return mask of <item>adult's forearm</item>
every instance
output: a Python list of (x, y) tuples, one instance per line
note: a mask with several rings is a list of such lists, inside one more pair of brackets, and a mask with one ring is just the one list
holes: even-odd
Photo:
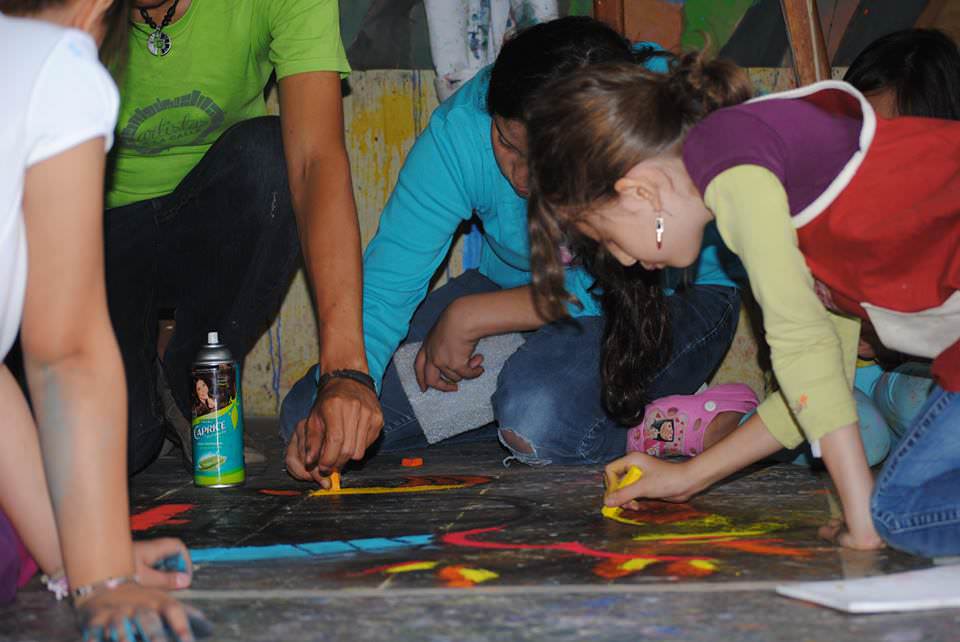
[(109, 325), (98, 331), (91, 331), (81, 345), (51, 359), (41, 359), (26, 354), (27, 375), (36, 413), (48, 486), (59, 532), (66, 571), (73, 586), (88, 584), (108, 577), (130, 575), (134, 568), (129, 522), (126, 465), (126, 389), (120, 355)]
[(311, 163), (300, 181), (291, 180), (291, 188), (299, 226), (304, 263), (316, 304), (321, 370), (326, 371), (345, 368), (367, 370), (362, 329), (362, 265), (359, 228), (351, 184), (349, 166), (345, 155)]

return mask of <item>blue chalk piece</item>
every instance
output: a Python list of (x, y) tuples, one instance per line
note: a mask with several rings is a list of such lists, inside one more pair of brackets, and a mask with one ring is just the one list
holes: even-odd
[(343, 541), (319, 541), (295, 545), (299, 548), (306, 551), (313, 556), (336, 555), (353, 552), (356, 550), (348, 543)]
[(187, 573), (187, 568), (186, 561), (180, 553), (176, 553), (162, 559), (153, 566), (154, 569), (159, 571)]
[(271, 545), (273, 546), (223, 547), (191, 550), (191, 557), (195, 563), (217, 562), (252, 561), (271, 559), (306, 558), (311, 555), (306, 551), (291, 545)]

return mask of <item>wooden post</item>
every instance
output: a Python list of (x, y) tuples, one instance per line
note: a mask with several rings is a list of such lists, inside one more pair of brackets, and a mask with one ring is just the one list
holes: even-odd
[(816, 0), (781, 0), (782, 7), (792, 54), (798, 87), (831, 78), (831, 68), (825, 41), (820, 23)]
[(606, 23), (620, 34), (625, 36), (625, 17), (624, 4), (625, 0), (594, 0), (594, 17)]

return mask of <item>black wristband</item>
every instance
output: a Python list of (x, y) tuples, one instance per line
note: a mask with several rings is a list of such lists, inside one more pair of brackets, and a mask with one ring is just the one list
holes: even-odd
[(332, 371), (321, 375), (318, 380), (317, 385), (318, 394), (333, 378), (344, 378), (353, 380), (364, 385), (376, 394), (376, 387), (373, 378), (368, 374), (361, 371), (349, 369), (341, 369)]

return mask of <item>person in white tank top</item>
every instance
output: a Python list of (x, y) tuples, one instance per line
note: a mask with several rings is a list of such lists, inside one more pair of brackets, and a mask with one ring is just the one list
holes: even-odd
[[(190, 583), (190, 555), (181, 541), (172, 539), (133, 544), (129, 529), (126, 464), (126, 403), (123, 367), (107, 311), (104, 278), (102, 217), (105, 153), (112, 143), (119, 99), (114, 81), (98, 59), (98, 44), (126, 26), (130, 0), (0, 0), (0, 165), (0, 358), (5, 360), (19, 330), (36, 425), (24, 395), (8, 367), (0, 363), (0, 404), (5, 446), (0, 451), (0, 503), (58, 597), (70, 590), (85, 635), (123, 640), (139, 629), (140, 639), (167, 640), (165, 625), (183, 640), (194, 640), (192, 629), (209, 628), (201, 614), (181, 604), (157, 588), (183, 588)], [(180, 572), (157, 572), (152, 565), (179, 554)]]

